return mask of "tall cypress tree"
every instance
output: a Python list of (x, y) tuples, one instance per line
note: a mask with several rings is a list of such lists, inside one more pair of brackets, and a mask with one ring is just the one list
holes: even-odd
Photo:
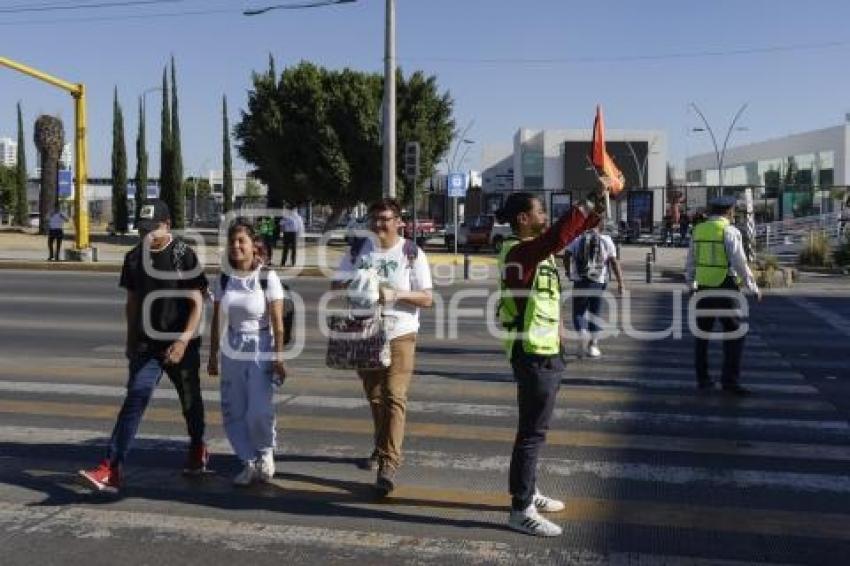
[(139, 103), (139, 117), (138, 134), (136, 142), (136, 148), (137, 164), (135, 176), (136, 193), (135, 194), (135, 223), (138, 224), (138, 217), (142, 204), (146, 197), (148, 178), (148, 157), (146, 149), (146, 144), (145, 125), (146, 115), (144, 107), (144, 98), (140, 96)]
[(223, 210), (225, 214), (233, 208), (233, 189), (232, 162), (229, 131), (229, 125), (226, 96), (223, 96)]
[(167, 68), (163, 68), (162, 95), (161, 130), (160, 157), (160, 174), (159, 178), (160, 186), (160, 190), (159, 197), (169, 206), (173, 215), (174, 195), (171, 173), (172, 160), (171, 151), (171, 116), (167, 75)]
[(17, 139), (17, 157), (16, 188), (14, 198), (14, 223), (19, 226), (26, 226), (28, 219), (28, 203), (26, 191), (27, 183), (26, 149), (21, 107), (20, 102), (17, 105), (18, 134)]
[(171, 96), (172, 100), (171, 113), (172, 122), (171, 135), (171, 150), (172, 154), (171, 177), (172, 189), (175, 195), (174, 204), (171, 210), (173, 227), (182, 230), (185, 226), (185, 193), (183, 185), (183, 169), (177, 91), (175, 62), (172, 55), (171, 62)]
[(114, 90), (113, 117), (112, 178), (112, 201), (113, 223), (115, 232), (119, 234), (126, 234), (128, 225), (127, 190), (127, 170), (126, 147), (124, 135), (123, 113), (118, 99), (116, 86)]

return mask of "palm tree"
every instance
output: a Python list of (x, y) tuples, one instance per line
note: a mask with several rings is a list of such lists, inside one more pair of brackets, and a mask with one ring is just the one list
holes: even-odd
[(54, 208), (58, 205), (58, 166), (64, 144), (64, 131), (62, 122), (59, 118), (47, 115), (40, 115), (34, 124), (34, 142), (40, 154), (40, 161), (41, 169), (39, 207), (40, 221), (39, 232), (43, 234), (47, 232), (47, 221)]

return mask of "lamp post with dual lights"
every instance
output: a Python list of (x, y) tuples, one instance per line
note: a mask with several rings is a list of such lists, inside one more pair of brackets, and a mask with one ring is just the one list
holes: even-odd
[(692, 128), (691, 131), (696, 132), (708, 132), (714, 148), (718, 172), (718, 186), (722, 192), (724, 185), (724, 175), (723, 166), (728, 143), (733, 131), (747, 131), (747, 127), (735, 127), (741, 116), (748, 106), (748, 103), (743, 104), (734, 115), (726, 134), (723, 142), (722, 149), (718, 146), (717, 139), (709, 123), (702, 112), (695, 103), (691, 103), (691, 106), (703, 122), (704, 128), (698, 127)]

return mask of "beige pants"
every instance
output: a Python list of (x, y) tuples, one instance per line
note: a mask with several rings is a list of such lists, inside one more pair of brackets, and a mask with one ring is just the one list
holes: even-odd
[(391, 364), (387, 369), (357, 371), (363, 383), (365, 393), (372, 412), (375, 429), (375, 446), (380, 461), (396, 468), (400, 465), (405, 426), (407, 394), (414, 366), (416, 333), (410, 333), (390, 340)]

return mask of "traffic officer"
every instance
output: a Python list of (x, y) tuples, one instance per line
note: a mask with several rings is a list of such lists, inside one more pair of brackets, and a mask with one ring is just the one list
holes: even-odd
[(509, 488), (512, 499), (512, 507), (508, 523), (511, 529), (537, 536), (556, 536), (561, 534), (561, 528), (539, 514), (559, 512), (565, 507), (563, 502), (543, 495), (537, 487), (537, 459), (544, 442), (565, 368), (562, 353), (560, 334), (561, 321), (560, 286), (557, 269), (553, 256), (588, 228), (597, 224), (605, 208), (604, 192), (598, 194), (589, 204), (573, 206), (551, 226), (547, 228), (547, 215), (540, 200), (530, 192), (512, 193), (498, 213), (499, 221), (511, 224), (513, 236), (506, 240), (500, 252), (499, 265), (501, 276), (498, 318), (505, 331), (505, 348), (517, 384), (518, 428), (512, 452), (509, 474)]
[[(745, 300), (740, 290), (740, 285), (761, 300), (761, 293), (747, 262), (740, 232), (733, 224), (736, 201), (734, 197), (726, 196), (713, 199), (709, 204), (709, 218), (694, 227), (686, 263), (686, 281), (690, 290), (696, 293), (692, 314), (696, 316), (696, 326), (699, 331), (695, 337), (695, 365), (698, 389), (704, 391), (712, 389), (714, 384), (708, 372), (708, 340), (713, 339), (723, 340), (723, 365), (721, 381), (723, 392), (741, 396), (747, 395), (751, 392), (740, 385), (740, 367), (746, 329), (741, 331), (742, 316), (741, 307)], [(720, 322), (724, 332), (719, 334), (711, 333), (716, 321)], [(700, 293), (706, 293), (706, 297), (699, 297)]]

